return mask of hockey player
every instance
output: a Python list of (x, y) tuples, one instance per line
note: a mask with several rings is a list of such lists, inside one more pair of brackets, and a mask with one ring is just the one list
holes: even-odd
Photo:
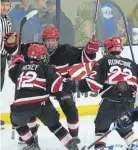
[[(136, 109), (130, 110), (129, 110), (121, 114), (122, 115), (118, 117), (117, 121), (114, 122), (115, 126), (119, 132), (124, 133), (132, 132), (131, 131), (132, 127), (134, 122), (137, 121), (138, 121), (138, 107), (134, 108)], [(136, 141), (132, 141), (134, 142), (132, 143), (130, 148), (128, 148), (125, 146), (118, 144), (108, 146), (104, 148), (99, 149), (102, 150), (117, 150), (115, 149), (120, 150), (138, 150), (138, 146), (137, 139)]]
[[(96, 39), (94, 38), (90, 41), (88, 42), (84, 48), (85, 49), (79, 49), (74, 47), (67, 44), (63, 45), (59, 45), (58, 42), (59, 37), (59, 33), (55, 27), (48, 27), (43, 31), (42, 35), (43, 41), (48, 50), (50, 57), (50, 59), (49, 64), (50, 64), (56, 67), (59, 71), (61, 75), (68, 78), (69, 76), (68, 72), (70, 68), (73, 64), (82, 63), (88, 63), (94, 60), (96, 56), (96, 53), (99, 49), (99, 45)], [(80, 141), (78, 137), (79, 122), (78, 111), (75, 105), (75, 104), (71, 90), (67, 92), (61, 92), (63, 93), (59, 96), (56, 96), (57, 101), (58, 100), (61, 107), (67, 119), (67, 123), (69, 131), (74, 140), (78, 142), (79, 143)], [(31, 44), (22, 44), (21, 48), (21, 52), (25, 57), (27, 60), (27, 52), (28, 46)], [(9, 53), (13, 52), (18, 47), (16, 46), (15, 48), (9, 49)]]
[[(72, 46), (67, 44), (63, 45), (59, 45), (58, 43), (59, 37), (59, 33), (55, 27), (49, 27), (45, 28), (42, 34), (42, 36), (43, 42), (48, 49), (50, 56), (50, 62), (48, 62), (52, 65), (55, 65), (56, 67), (59, 71), (61, 75), (67, 78), (70, 78), (69, 71), (72, 65), (73, 66), (74, 64), (83, 63), (88, 63), (94, 60), (96, 56), (96, 53), (99, 49), (99, 45), (96, 39), (93, 38), (92, 40), (88, 42), (84, 48), (85, 49), (78, 49)], [(78, 113), (73, 97), (72, 92), (67, 92), (69, 93), (62, 93), (62, 95), (61, 96), (57, 96), (56, 99), (58, 100), (61, 107), (67, 119), (68, 128), (70, 133), (74, 139), (77, 139), (78, 134), (79, 122)]]
[(125, 111), (127, 112), (122, 113), (122, 114), (117, 120), (115, 123), (115, 124), (119, 130), (125, 130), (123, 131), (128, 130), (129, 130), (132, 125), (133, 127), (133, 123), (136, 121), (138, 121), (138, 107), (134, 108), (136, 109)]
[[(16, 33), (15, 32), (13, 33), (14, 32), (10, 32), (6, 34), (4, 38), (5, 47), (7, 48), (7, 51), (10, 47), (10, 55), (15, 55), (17, 52), (17, 46), (16, 46), (18, 41), (18, 37)], [(31, 118), (28, 123), (28, 125), (27, 123), (28, 127), (31, 129), (33, 136), (34, 134), (35, 140), (38, 140), (37, 132), (39, 125), (36, 121), (36, 117), (31, 117)], [(24, 144), (24, 141), (20, 138), (22, 137), (19, 137), (19, 141), (18, 144)]]
[(28, 146), (22, 149), (25, 150), (40, 150), (40, 146), (36, 142), (29, 127), (26, 125), (33, 115), (33, 117), (37, 117), (41, 120), (44, 125), (48, 127), (51, 132), (55, 134), (55, 135), (64, 145), (67, 149), (72, 150), (78, 150), (76, 143), (72, 139), (72, 138), (68, 132), (61, 124), (59, 121), (59, 115), (49, 99), (50, 94), (52, 93), (56, 95), (61, 95), (60, 90), (68, 91), (68, 87), (64, 85), (65, 79), (57, 72), (55, 68), (53, 68), (47, 64), (49, 60), (49, 56), (47, 50), (45, 46), (41, 44), (32, 44), (28, 49), (27, 55), (29, 60), (25, 62), (23, 55), (14, 54), (8, 62), (9, 66), (9, 75), (12, 81), (16, 84), (15, 93), (15, 100), (11, 106), (11, 122), (14, 127), (18, 133)]
[[(105, 56), (96, 63), (95, 64), (92, 71), (86, 78), (82, 80), (77, 83), (77, 89), (81, 91), (82, 92), (87, 92), (94, 89), (95, 90), (100, 91), (102, 99), (102, 101), (100, 105), (98, 113), (95, 120), (95, 136), (96, 140), (105, 134), (109, 129), (111, 123), (119, 117), (124, 111), (135, 108), (134, 107), (134, 99), (133, 95), (135, 94), (138, 78), (138, 67), (136, 63), (131, 60), (130, 59), (121, 57), (120, 54), (121, 53), (123, 49), (122, 42), (120, 38), (121, 37), (111, 37), (104, 42), (105, 50)], [(129, 148), (130, 148), (133, 142), (138, 142), (138, 140), (135, 136), (135, 134), (131, 128), (128, 132), (122, 132), (119, 130), (117, 130), (120, 135), (125, 141)], [(99, 149), (106, 146), (106, 138), (104, 138), (95, 144), (95, 149)]]
[[(138, 107), (134, 108), (136, 109), (131, 110), (127, 110), (127, 111), (122, 113), (121, 116), (119, 116), (117, 120), (114, 122), (115, 126), (119, 132), (124, 133), (129, 133), (130, 131), (130, 134), (133, 126), (133, 123), (136, 121), (138, 121)], [(138, 139), (134, 140), (131, 144), (131, 147), (127, 148), (121, 145), (114, 145), (106, 147), (105, 149), (109, 149), (113, 150), (118, 147), (121, 149), (119, 150), (138, 150)], [(100, 149), (103, 150), (104, 150), (104, 148)]]

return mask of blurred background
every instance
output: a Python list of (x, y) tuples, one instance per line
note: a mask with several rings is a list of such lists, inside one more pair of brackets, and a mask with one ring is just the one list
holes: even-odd
[[(95, 16), (96, 4), (96, 0), (39, 0), (12, 0), (12, 6), (9, 13), (9, 16), (12, 22), (13, 30), (18, 32), (19, 30), (20, 23), (23, 18), (26, 14), (34, 9), (38, 9), (38, 14), (26, 22), (23, 29), (22, 42), (26, 43), (31, 42), (42, 42), (41, 35), (44, 28), (48, 26), (56, 26), (60, 33), (60, 38), (59, 40), (60, 44), (70, 44), (76, 46), (84, 46), (87, 41), (91, 39), (93, 32), (93, 25)], [(127, 20), (128, 31), (131, 41), (133, 45), (138, 45), (138, 0), (99, 0), (100, 2), (98, 9), (98, 17), (96, 25), (96, 36), (102, 46), (105, 39), (113, 35), (122, 37), (124, 45), (128, 45), (128, 41), (125, 27), (123, 18), (118, 8), (119, 7), (124, 13)], [(115, 2), (118, 7), (112, 3)]]

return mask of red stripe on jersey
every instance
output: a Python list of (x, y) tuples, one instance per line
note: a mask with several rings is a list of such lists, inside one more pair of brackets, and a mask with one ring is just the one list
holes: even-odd
[(38, 85), (46, 88), (46, 82), (35, 80), (30, 83), (37, 84)]
[(23, 136), (29, 133), (30, 131), (30, 129), (27, 129), (25, 132), (20, 134), (20, 136)]
[(89, 63), (85, 63), (84, 65), (88, 76), (89, 72), (90, 74), (96, 61), (94, 60)]
[(51, 91), (52, 93), (56, 93), (62, 90), (59, 88), (62, 88), (63, 82), (65, 79), (66, 78), (58, 77), (54, 82), (51, 87)]
[(67, 64), (63, 66), (56, 66), (56, 69), (62, 74), (68, 73), (69, 67), (69, 65)]
[(84, 67), (85, 66), (81, 63), (82, 64), (76, 64), (72, 66), (71, 67), (69, 71), (69, 75), (72, 77), (73, 74), (78, 70)]
[(128, 81), (135, 83), (137, 83), (137, 79), (134, 77), (130, 77), (132, 78), (128, 79)]
[(70, 74), (71, 79), (75, 80), (79, 80), (85, 77), (86, 76), (86, 72), (83, 64), (82, 63), (80, 64), (76, 64), (72, 66), (71, 67), (69, 71), (69, 76)]
[(84, 49), (82, 52), (82, 56), (81, 60), (82, 58), (82, 63), (88, 63), (92, 61), (87, 55)]
[(113, 79), (112, 81), (126, 81), (124, 79), (125, 75), (121, 73), (122, 74), (120, 74), (114, 78)]
[(78, 80), (82, 79), (86, 76), (86, 72), (82, 72), (75, 77), (71, 77), (72, 80)]
[(83, 63), (85, 64), (79, 63), (81, 64), (76, 64), (72, 66), (71, 67), (69, 71), (69, 76), (70, 74), (71, 79), (75, 80), (79, 80), (82, 79), (91, 72), (93, 67), (95, 63), (95, 61), (93, 61), (89, 63)]
[(48, 98), (43, 98), (37, 99), (37, 98), (32, 100), (31, 98), (31, 101), (28, 97), (28, 100), (22, 101), (21, 102), (15, 101), (14, 100), (13, 105), (17, 106), (20, 105), (24, 105), (33, 103), (42, 102), (48, 100)]
[(98, 91), (102, 89), (103, 85), (100, 84), (93, 80), (89, 79), (86, 78), (87, 83), (89, 87), (91, 90), (95, 90)]

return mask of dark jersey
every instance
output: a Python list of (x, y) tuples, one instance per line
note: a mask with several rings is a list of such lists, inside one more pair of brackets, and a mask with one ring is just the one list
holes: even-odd
[(15, 93), (15, 101), (13, 102), (13, 106), (16, 106), (17, 110), (18, 109), (20, 105), (22, 109), (23, 110), (37, 107), (38, 103), (48, 100), (49, 97), (51, 93), (58, 93), (61, 89), (62, 91), (62, 81), (64, 80), (57, 72), (55, 68), (51, 68), (49, 65), (41, 64), (43, 63), (33, 62), (29, 61), (24, 63), (18, 64), (12, 67), (9, 71), (9, 75), (12, 81), (16, 84)]
[[(80, 87), (79, 87), (81, 92), (85, 92), (93, 89), (99, 91), (103, 97), (120, 98), (118, 97), (125, 96), (131, 97), (135, 96), (132, 94), (135, 92), (137, 84), (138, 78), (138, 67), (136, 63), (127, 58), (123, 58), (119, 56), (106, 56), (96, 62), (91, 73), (84, 79), (80, 82)], [(125, 95), (120, 95), (123, 94)]]
[[(64, 45), (59, 45), (55, 52), (50, 56), (50, 60), (49, 64), (54, 65), (55, 65), (57, 69), (58, 69), (62, 76), (67, 77), (69, 77), (68, 71), (73, 64), (83, 63), (82, 62), (88, 63), (92, 60), (95, 59), (96, 55), (96, 54), (91, 55), (87, 55), (83, 49), (79, 49), (74, 47), (67, 44)], [(22, 44), (21, 49), (21, 54), (23, 54), (27, 60), (27, 51), (30, 44)]]

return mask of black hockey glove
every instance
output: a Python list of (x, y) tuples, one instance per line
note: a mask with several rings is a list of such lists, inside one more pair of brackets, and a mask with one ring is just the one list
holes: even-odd
[(132, 116), (132, 112), (131, 111), (127, 111), (123, 113), (115, 122), (116, 129), (118, 132), (125, 133), (132, 129), (134, 120), (133, 120)]
[(63, 87), (63, 92), (69, 92), (70, 91), (74, 93), (77, 92), (77, 88), (78, 90), (77, 85), (78, 85), (78, 81), (70, 80), (66, 80), (66, 82), (64, 82)]

